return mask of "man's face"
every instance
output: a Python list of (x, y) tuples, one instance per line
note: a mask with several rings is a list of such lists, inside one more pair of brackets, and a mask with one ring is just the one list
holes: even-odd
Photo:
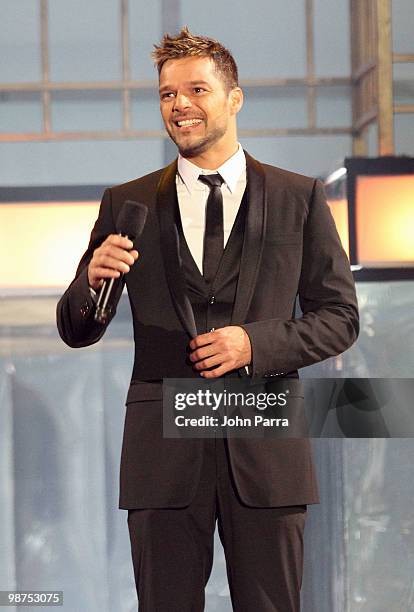
[(162, 68), (159, 81), (160, 103), (161, 114), (167, 131), (183, 156), (191, 158), (199, 155), (217, 147), (221, 150), (227, 146), (231, 149), (236, 141), (235, 116), (241, 105), (238, 88), (227, 93), (222, 77), (215, 70), (214, 62), (209, 57), (189, 57), (180, 59), (166, 61)]

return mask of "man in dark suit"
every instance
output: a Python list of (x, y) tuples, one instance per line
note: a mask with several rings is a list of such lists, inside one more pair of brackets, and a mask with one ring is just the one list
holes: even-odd
[[(341, 353), (355, 341), (358, 331), (358, 311), (352, 275), (319, 181), (257, 162), (238, 145), (236, 119), (244, 98), (238, 84), (236, 63), (226, 48), (212, 39), (194, 36), (185, 28), (175, 37), (165, 36), (154, 54), (159, 73), (160, 107), (167, 132), (178, 147), (179, 157), (170, 166), (105, 192), (87, 251), (80, 262), (75, 278), (58, 304), (58, 326), (62, 339), (73, 348), (97, 343), (107, 328), (94, 321), (95, 297), (104, 279), (125, 276), (134, 321), (135, 359), (127, 403), (120, 476), (120, 507), (127, 509), (132, 553), (140, 610), (144, 612), (197, 612), (204, 609), (204, 588), (211, 570), (216, 519), (225, 553), (233, 609), (239, 612), (299, 611), (303, 556), (303, 534), (307, 505), (319, 501), (309, 439), (226, 438), (194, 439), (163, 438), (162, 430), (162, 379), (169, 378), (247, 377), (272, 381), (298, 378), (297, 369)], [(148, 206), (147, 221), (135, 251), (130, 240), (116, 235), (116, 220), (124, 200), (136, 200)], [(304, 316), (294, 318), (297, 294)]]

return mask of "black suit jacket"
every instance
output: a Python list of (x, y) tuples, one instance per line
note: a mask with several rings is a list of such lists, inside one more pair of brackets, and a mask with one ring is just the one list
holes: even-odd
[[(126, 278), (134, 325), (135, 361), (128, 397), (121, 462), (120, 508), (181, 507), (187, 505), (195, 494), (202, 461), (203, 440), (163, 439), (162, 434), (161, 379), (196, 376), (187, 361), (188, 341), (197, 334), (193, 312), (188, 298), (179, 255), (179, 234), (177, 229), (175, 180), (177, 165), (174, 161), (170, 166), (134, 181), (106, 190), (88, 248), (81, 260), (75, 278), (59, 302), (57, 310), (58, 329), (63, 340), (72, 347), (83, 347), (98, 341), (106, 329), (93, 321), (94, 305), (88, 288), (87, 267), (95, 248), (111, 233), (115, 233), (115, 221), (124, 201), (130, 199), (145, 203), (149, 210), (146, 225), (137, 246), (141, 256)], [(252, 347), (252, 378), (275, 379), (286, 374), (297, 376), (297, 369), (341, 353), (353, 343), (358, 333), (358, 311), (354, 284), (348, 260), (343, 250), (320, 182), (258, 162), (246, 153), (249, 197), (238, 286), (230, 323), (244, 327), (250, 338)], [(265, 507), (317, 503), (318, 495), (309, 439), (228, 439), (229, 457), (235, 484), (243, 502), (252, 506)], [(294, 319), (296, 295), (304, 316)]]

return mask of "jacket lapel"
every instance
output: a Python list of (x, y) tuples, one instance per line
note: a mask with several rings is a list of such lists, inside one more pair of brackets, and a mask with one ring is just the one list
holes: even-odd
[(184, 274), (182, 268), (179, 246), (179, 234), (177, 224), (177, 212), (178, 206), (176, 188), (177, 161), (176, 160), (166, 168), (162, 175), (158, 186), (157, 197), (157, 212), (161, 237), (161, 248), (168, 285), (177, 314), (184, 328), (191, 338), (197, 336), (197, 332), (194, 315), (190, 301), (186, 292)]
[(230, 324), (237, 325), (245, 322), (254, 291), (261, 260), (264, 242), (267, 214), (267, 207), (265, 177), (262, 165), (245, 152), (246, 158), (247, 170), (248, 207), (246, 219), (239, 276), (234, 307)]

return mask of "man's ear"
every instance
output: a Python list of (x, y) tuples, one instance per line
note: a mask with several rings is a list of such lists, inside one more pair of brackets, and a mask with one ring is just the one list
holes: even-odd
[(234, 114), (236, 114), (239, 112), (243, 105), (243, 92), (241, 88), (239, 87), (234, 87), (230, 92), (229, 96), (231, 109)]

